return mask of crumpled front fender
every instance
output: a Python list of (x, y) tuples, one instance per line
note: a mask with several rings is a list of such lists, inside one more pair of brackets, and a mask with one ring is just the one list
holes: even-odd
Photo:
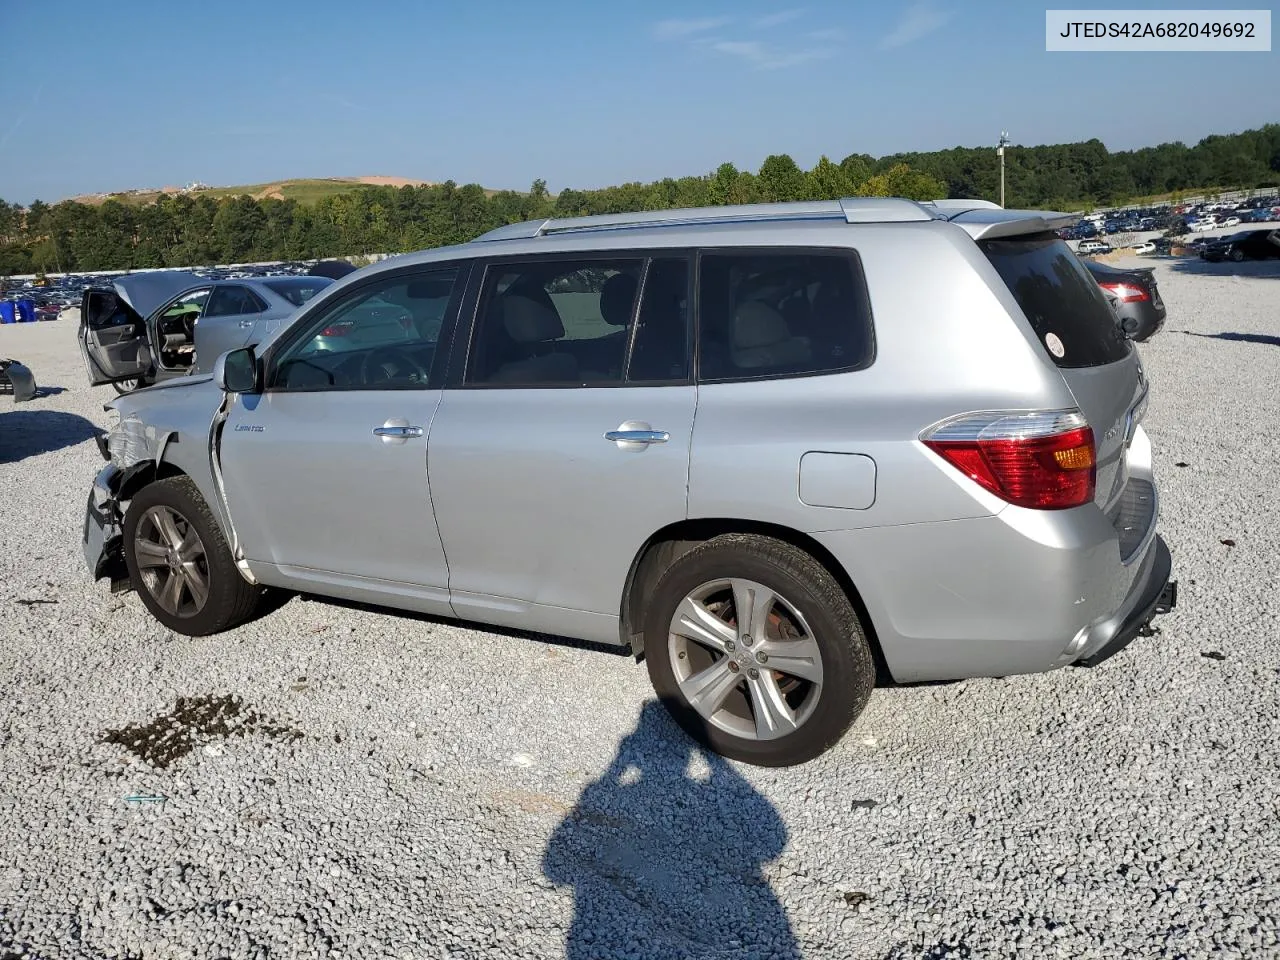
[(123, 552), (123, 519), (118, 498), (123, 473), (112, 464), (108, 464), (96, 476), (89, 492), (83, 531), (83, 546), (86, 563), (93, 579), (110, 578), (113, 588), (128, 586), (129, 578)]

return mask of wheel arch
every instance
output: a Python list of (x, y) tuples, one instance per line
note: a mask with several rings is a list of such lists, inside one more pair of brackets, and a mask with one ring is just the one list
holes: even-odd
[(631, 564), (622, 594), (619, 619), (620, 638), (623, 645), (629, 647), (638, 661), (643, 657), (643, 627), (641, 617), (644, 598), (668, 567), (678, 558), (701, 543), (723, 534), (751, 534), (769, 537), (802, 549), (816, 560), (833, 576), (848, 598), (860, 620), (870, 646), (878, 675), (887, 678), (889, 674), (874, 624), (858, 589), (844, 568), (825, 546), (809, 535), (788, 526), (768, 522), (729, 518), (700, 518), (675, 522), (655, 532), (638, 551)]

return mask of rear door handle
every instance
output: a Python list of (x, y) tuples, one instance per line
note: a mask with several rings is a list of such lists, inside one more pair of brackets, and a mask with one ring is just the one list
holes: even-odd
[(651, 444), (665, 443), (670, 440), (669, 432), (653, 429), (648, 423), (640, 421), (625, 421), (617, 429), (609, 431), (604, 434), (605, 439), (616, 443), (620, 449), (641, 449)]
[(649, 444), (654, 443), (664, 443), (669, 441), (670, 437), (669, 432), (652, 430), (616, 430), (607, 432), (604, 436), (607, 440), (618, 442), (641, 443)]
[(238, 326), (245, 329), (252, 328), (255, 324), (254, 320), (247, 319), (243, 319), (238, 322)]
[(421, 438), (424, 434), (423, 427), (389, 421), (383, 425), (373, 428), (373, 434), (382, 439), (384, 443), (402, 443), (408, 439), (415, 438)]

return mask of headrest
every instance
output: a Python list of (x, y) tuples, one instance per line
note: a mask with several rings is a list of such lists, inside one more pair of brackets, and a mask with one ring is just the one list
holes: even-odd
[(774, 345), (790, 338), (791, 334), (785, 319), (778, 311), (761, 301), (749, 300), (740, 304), (735, 311), (733, 319), (732, 344), (734, 349), (743, 350)]
[(618, 273), (608, 279), (601, 290), (600, 301), (601, 314), (606, 323), (615, 326), (626, 326), (630, 320), (638, 285), (636, 278), (628, 273)]
[(518, 343), (539, 343), (558, 339), (564, 336), (565, 332), (561, 319), (554, 309), (523, 296), (513, 295), (503, 299), (503, 324), (509, 336)]

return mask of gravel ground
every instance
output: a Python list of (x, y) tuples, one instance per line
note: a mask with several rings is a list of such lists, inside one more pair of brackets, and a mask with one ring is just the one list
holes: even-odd
[(20, 357), (54, 393), (18, 408), (0, 397), (0, 683), (0, 957), (859, 957), (1251, 957), (1280, 955), (1280, 651), (1280, 515), (1274, 477), (1280, 454), (1280, 264), (1207, 266), (1154, 260), (1172, 314), (1164, 332), (1142, 348), (1155, 389), (1148, 419), (1164, 493), (1163, 533), (1173, 548), (1182, 604), (1161, 630), (1095, 670), (878, 691), (850, 735), (832, 752), (802, 768), (769, 772), (700, 756), (653, 703), (644, 670), (609, 652), (298, 598), (232, 634), (196, 640), (170, 634), (148, 617), (138, 599), (87, 582), (79, 542), (87, 484), (101, 463), (90, 438), (111, 388), (88, 389), (69, 324), (0, 328), (0, 354)]

